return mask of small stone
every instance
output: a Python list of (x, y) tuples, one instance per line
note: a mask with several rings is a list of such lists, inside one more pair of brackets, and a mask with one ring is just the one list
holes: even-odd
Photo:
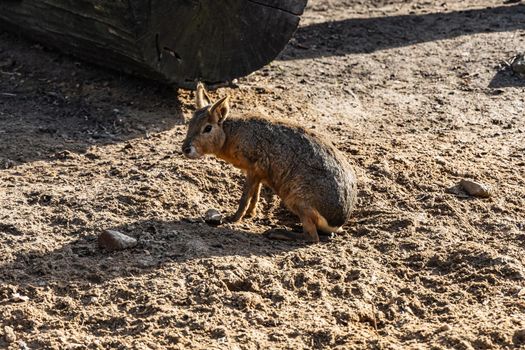
[(525, 53), (521, 53), (517, 55), (516, 55), (513, 60), (511, 64), (511, 67), (513, 71), (523, 77), (525, 77)]
[(16, 340), (16, 336), (12, 327), (8, 326), (5, 326), (4, 329), (4, 337), (6, 342), (10, 344), (15, 342)]
[(29, 297), (22, 295), (18, 293), (12, 293), (11, 298), (13, 301), (18, 302), (25, 302), (29, 300)]
[(216, 226), (221, 224), (222, 222), (223, 217), (221, 213), (215, 209), (210, 209), (205, 213), (205, 217), (204, 220), (207, 224)]
[(117, 250), (121, 250), (131, 248), (137, 245), (137, 240), (120, 232), (112, 230), (104, 230), (98, 237), (98, 243), (99, 247), (103, 248), (109, 251)]
[(30, 349), (27, 344), (27, 343), (21, 340), (18, 342), (19, 348), (21, 350), (30, 350)]
[(484, 198), (488, 198), (491, 196), (492, 192), (491, 188), (487, 185), (468, 179), (462, 179), (459, 184), (460, 187), (465, 190), (465, 192), (472, 196)]

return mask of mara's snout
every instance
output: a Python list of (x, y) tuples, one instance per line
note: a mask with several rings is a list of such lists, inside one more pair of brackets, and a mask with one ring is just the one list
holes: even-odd
[(201, 157), (202, 155), (199, 154), (194, 146), (186, 142), (184, 142), (182, 147), (182, 151), (185, 156), (191, 159), (196, 159)]

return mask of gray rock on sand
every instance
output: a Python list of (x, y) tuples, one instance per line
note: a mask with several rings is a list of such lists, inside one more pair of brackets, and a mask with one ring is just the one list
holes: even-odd
[(214, 209), (209, 209), (205, 214), (204, 220), (207, 224), (212, 225), (220, 225), (222, 222), (223, 217), (221, 213), (218, 210)]
[(516, 55), (512, 61), (511, 66), (512, 69), (517, 75), (518, 73), (521, 77), (525, 78), (525, 53), (521, 53), (517, 55)]
[(468, 194), (472, 196), (484, 198), (489, 198), (492, 194), (492, 189), (488, 185), (468, 179), (462, 179), (459, 184), (460, 187)]
[(120, 232), (112, 230), (104, 230), (98, 237), (98, 243), (99, 247), (103, 248), (109, 251), (120, 250), (131, 248), (137, 245), (138, 241), (134, 238), (126, 235)]

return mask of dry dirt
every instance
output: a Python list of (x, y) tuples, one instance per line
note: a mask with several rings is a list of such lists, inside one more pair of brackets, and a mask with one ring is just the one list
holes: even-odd
[[(217, 159), (184, 160), (179, 149), (193, 105), (191, 92), (181, 91), (92, 66), (11, 34), (0, 32), (0, 338), (1, 349), (417, 349), (524, 349), (525, 343), (525, 81), (506, 68), (505, 62), (525, 47), (525, 4), (512, 1), (311, 0), (295, 37), (276, 61), (238, 82), (238, 88), (216, 90), (214, 97), (231, 94), (237, 113), (255, 109), (295, 121), (325, 134), (352, 160), (359, 178), (359, 200), (352, 219), (334, 239), (315, 245), (269, 241), (260, 233), (279, 226), (294, 228), (297, 221), (270, 191), (265, 191), (259, 216), (238, 225), (208, 226), (201, 219), (207, 209), (218, 208), (226, 214), (235, 211), (243, 178), (239, 171)], [(103, 229), (116, 229), (140, 240), (134, 249), (110, 253), (98, 249), (95, 238)], [(493, 197), (481, 200), (449, 189), (466, 176), (493, 186)]]

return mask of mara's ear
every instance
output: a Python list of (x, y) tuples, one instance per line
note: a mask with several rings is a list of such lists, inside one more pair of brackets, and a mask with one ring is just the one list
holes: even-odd
[(229, 96), (226, 96), (216, 102), (210, 107), (209, 111), (210, 117), (210, 121), (220, 124), (228, 117), (230, 109), (229, 102)]
[(211, 104), (211, 100), (207, 93), (205, 88), (203, 84), (200, 82), (197, 83), (195, 99), (196, 106), (199, 110), (200, 109), (207, 106)]

